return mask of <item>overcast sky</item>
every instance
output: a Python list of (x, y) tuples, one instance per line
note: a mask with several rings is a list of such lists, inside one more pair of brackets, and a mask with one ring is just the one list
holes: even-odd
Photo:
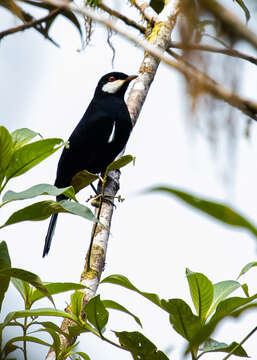
[[(252, 124), (251, 139), (247, 140), (241, 135), (232, 163), (223, 160), (229, 157), (220, 150), (215, 157), (206, 138), (188, 127), (185, 117), (186, 96), (184, 92), (183, 77), (173, 70), (161, 65), (154, 80), (136, 126), (129, 141), (126, 153), (137, 157), (135, 166), (130, 165), (122, 171), (120, 194), (126, 199), (114, 212), (106, 263), (103, 277), (113, 274), (123, 274), (141, 290), (157, 293), (162, 298), (182, 298), (192, 306), (184, 268), (204, 273), (213, 282), (236, 279), (242, 267), (249, 262), (256, 260), (256, 239), (246, 231), (234, 230), (193, 211), (173, 198), (157, 194), (143, 194), (144, 190), (159, 184), (172, 185), (213, 199), (224, 201), (239, 210), (255, 223), (257, 210), (256, 195), (257, 174), (256, 169), (257, 147), (256, 143), (257, 123)], [(106, 31), (97, 28), (91, 45), (81, 52), (77, 51), (81, 46), (79, 36), (74, 26), (58, 18), (51, 34), (62, 47), (58, 49), (32, 30), (8, 37), (0, 43), (0, 69), (1, 123), (11, 131), (23, 127), (28, 127), (46, 137), (60, 137), (66, 140), (86, 109), (93, 95), (96, 84), (102, 75), (113, 70), (111, 63), (112, 52), (106, 43)], [(62, 213), (59, 217), (51, 249), (47, 258), (42, 259), (42, 252), (48, 221), (17, 224), (1, 230), (1, 239), (7, 242), (13, 266), (23, 268), (39, 275), (43, 281), (54, 282), (79, 281), (89, 241), (91, 224), (83, 219)], [(184, 346), (184, 340), (174, 332), (169, 323), (167, 314), (139, 296), (114, 285), (102, 284), (99, 289), (102, 299), (111, 299), (119, 302), (141, 318), (145, 335), (173, 359), (180, 359)], [(16, 191), (25, 189), (38, 183), (53, 183), (60, 151), (24, 175), (10, 182), (8, 188)], [(142, 60), (142, 51), (116, 36), (112, 39), (116, 47), (115, 70), (131, 74), (137, 73)], [(80, 339), (79, 349), (87, 353), (92, 360), (132, 359), (129, 354), (104, 343), (90, 335), (84, 334)], [(253, 328), (252, 313), (242, 318), (239, 322), (230, 319), (214, 335), (215, 339), (224, 342), (240, 341)], [(255, 100), (257, 91), (256, 66), (239, 61), (243, 78), (240, 93)], [(122, 314), (111, 314), (108, 330), (114, 330), (142, 331), (133, 320)], [(3, 308), (3, 314), (21, 308), (22, 302), (17, 301), (17, 292), (10, 286)], [(14, 211), (24, 206), (28, 203), (17, 202), (2, 208), (1, 223)], [(249, 284), (250, 295), (256, 292), (256, 271), (254, 269), (241, 280)], [(251, 358), (257, 358), (256, 337), (252, 336), (244, 346)], [(14, 20), (1, 10), (1, 29), (15, 25)], [(69, 300), (69, 295), (54, 297), (58, 308), (63, 309)], [(44, 357), (45, 349), (31, 344), (29, 358), (33, 359), (39, 352)], [(247, 118), (238, 112), (234, 119), (242, 124), (238, 129), (242, 134)], [(79, 199), (83, 203), (90, 193), (90, 189), (80, 192)], [(207, 355), (208, 359), (221, 359), (223, 354)], [(224, 182), (224, 173), (230, 173), (230, 182)], [(253, 50), (241, 44), (241, 48), (254, 54)], [(46, 301), (42, 301), (40, 306), (52, 306)], [(13, 329), (8, 329), (7, 336), (12, 335)], [(107, 335), (114, 339), (112, 332), (108, 331)], [(243, 296), (242, 290), (234, 294)]]

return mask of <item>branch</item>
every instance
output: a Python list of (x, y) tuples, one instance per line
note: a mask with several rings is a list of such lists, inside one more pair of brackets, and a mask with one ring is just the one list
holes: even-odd
[(133, 2), (136, 7), (141, 13), (143, 17), (151, 23), (155, 23), (158, 18), (158, 15), (153, 8), (149, 6), (149, 0), (148, 2), (144, 0), (134, 0), (134, 2)]
[(110, 15), (115, 17), (119, 19), (129, 26), (133, 27), (140, 31), (141, 33), (145, 34), (145, 32), (146, 28), (143, 26), (138, 24), (138, 23), (131, 19), (125, 16), (117, 11), (110, 8), (106, 5), (102, 3), (101, 3), (97, 6), (106, 12)]
[(1, 39), (6, 36), (22, 31), (26, 30), (33, 27), (43, 35), (52, 41), (44, 32), (36, 27), (38, 25), (43, 23), (50, 19), (58, 13), (59, 9), (60, 8), (58, 8), (49, 12), (49, 14), (39, 19), (34, 20), (34, 19), (19, 26), (14, 27), (0, 32), (0, 39)]
[(221, 21), (222, 24), (226, 25), (226, 26), (232, 34), (236, 35), (242, 39), (246, 40), (248, 42), (257, 50), (257, 38), (256, 34), (252, 31), (245, 25), (230, 11), (221, 5), (215, 0), (210, 1), (208, 0), (199, 0), (200, 5), (204, 8), (210, 12), (217, 18)]
[(257, 58), (253, 57), (241, 52), (234, 49), (215, 47), (214, 46), (197, 44), (189, 43), (171, 42), (170, 45), (171, 48), (181, 49), (192, 50), (206, 51), (216, 53), (222, 54), (243, 59), (248, 61), (256, 65), (257, 65)]

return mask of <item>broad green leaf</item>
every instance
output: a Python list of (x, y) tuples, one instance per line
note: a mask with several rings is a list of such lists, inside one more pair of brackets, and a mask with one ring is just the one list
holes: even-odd
[[(67, 291), (84, 289), (85, 287), (84, 285), (73, 283), (44, 283), (44, 285), (46, 288), (49, 294), (53, 295), (56, 294), (63, 293)], [(46, 296), (41, 292), (39, 290), (35, 289), (32, 294), (31, 297), (31, 304), (32, 304), (36, 301)]]
[(64, 200), (57, 202), (50, 200), (39, 202), (28, 206), (12, 214), (9, 218), (0, 228), (0, 229), (6, 226), (25, 221), (40, 221), (45, 219), (52, 215), (52, 214), (64, 212), (66, 213), (68, 212), (75, 215), (78, 215), (88, 220), (93, 221), (97, 221), (92, 212), (89, 208), (81, 204), (73, 202), (68, 200)]
[(5, 171), (8, 166), (12, 156), (13, 152), (13, 145), (12, 138), (10, 134), (6, 128), (2, 126), (0, 126), (0, 177), (4, 175)]
[(107, 283), (116, 284), (126, 288), (134, 291), (143, 296), (160, 307), (162, 307), (161, 302), (157, 294), (151, 293), (143, 292), (137, 289), (125, 276), (117, 274), (113, 274), (115, 275), (111, 275), (102, 280), (101, 283)]
[(170, 322), (175, 330), (186, 339), (190, 342), (196, 334), (201, 328), (201, 321), (197, 316), (193, 314), (191, 309), (188, 304), (181, 299), (171, 299), (167, 301), (165, 300), (161, 300), (163, 308), (170, 314), (169, 318)]
[(61, 194), (63, 194), (68, 197), (76, 201), (77, 201), (73, 187), (71, 186), (63, 188), (57, 188), (56, 186), (48, 184), (40, 184), (33, 186), (21, 192), (7, 191), (3, 197), (3, 201), (6, 202), (10, 202), (16, 200), (21, 200), (33, 198), (37, 196), (44, 195), (48, 195), (57, 196)]
[(239, 282), (231, 280), (227, 280), (229, 281), (224, 281), (214, 284), (214, 295), (212, 304), (207, 313), (206, 318), (209, 317), (216, 308), (221, 301), (225, 300), (228, 296), (229, 295), (241, 286), (241, 284)]
[[(89, 324), (84, 323), (83, 325), (81, 324), (75, 326), (69, 327), (69, 336), (74, 338), (77, 337), (83, 333), (86, 333), (91, 331)], [(101, 335), (97, 333), (99, 336)], [(95, 333), (94, 331), (91, 332)]]
[(12, 312), (8, 313), (4, 320), (3, 325), (4, 327), (8, 324), (13, 320), (20, 318), (29, 317), (34, 316), (32, 317), (45, 316), (49, 316), (65, 318), (74, 321), (73, 317), (71, 315), (64, 311), (58, 310), (51, 308), (38, 308), (40, 309), (25, 310)]
[(244, 11), (246, 19), (246, 22), (248, 22), (250, 18), (250, 13), (246, 5), (245, 6), (245, 2), (242, 0), (235, 0), (242, 9)]
[(38, 164), (43, 160), (52, 154), (56, 151), (63, 146), (63, 142), (61, 139), (54, 138), (50, 139), (45, 139), (41, 140), (31, 143), (25, 145), (14, 152), (10, 160), (9, 166), (6, 170), (6, 176), (7, 180), (11, 179), (11, 178), (19, 176), (23, 174)]
[(76, 319), (80, 319), (81, 318), (82, 306), (83, 299), (84, 295), (82, 292), (78, 291), (75, 291), (71, 296), (71, 302), (69, 307), (73, 315)]
[(17, 278), (11, 278), (11, 281), (12, 283), (18, 291), (22, 297), (25, 302), (26, 300), (26, 291), (24, 287), (24, 282), (21, 280)]
[(117, 336), (122, 347), (123, 347), (129, 351), (133, 357), (134, 360), (142, 359), (143, 360), (169, 360), (168, 358), (162, 351), (158, 350), (156, 346), (147, 338), (142, 334), (138, 332), (125, 332), (127, 331), (119, 332), (114, 331), (116, 336)]
[(44, 294), (52, 303), (54, 305), (53, 299), (39, 277), (35, 274), (31, 272), (22, 269), (14, 268), (6, 268), (0, 270), (0, 281), (7, 276), (20, 279), (31, 284), (32, 285)]
[(186, 269), (186, 274), (190, 290), (191, 295), (195, 308), (200, 319), (204, 322), (208, 315), (207, 315), (212, 303), (214, 294), (214, 288), (210, 280), (204, 275), (200, 273), (196, 272), (192, 272), (188, 269)]
[(83, 170), (76, 174), (72, 179), (71, 185), (72, 185), (76, 193), (80, 191), (82, 189), (86, 187), (94, 181), (98, 179), (99, 177), (96, 175), (85, 170)]
[(202, 354), (209, 352), (222, 352), (229, 353), (236, 347), (237, 347), (233, 354), (234, 355), (241, 357), (248, 357), (247, 353), (245, 351), (242, 346), (238, 346), (238, 342), (234, 342), (230, 344), (222, 343), (212, 339), (207, 339), (209, 340), (205, 341), (201, 348), (202, 353), (199, 356)]
[(100, 295), (98, 295), (89, 300), (84, 309), (87, 320), (101, 333), (108, 321), (109, 315), (108, 311), (105, 308), (101, 300), (100, 299)]
[(131, 155), (125, 155), (114, 161), (107, 166), (105, 174), (108, 174), (110, 171), (119, 169), (125, 166), (131, 162), (135, 160), (135, 158)]
[[(0, 244), (0, 271), (11, 267), (11, 262), (9, 254), (7, 245), (5, 241), (2, 241)], [(0, 278), (1, 282), (0, 291), (0, 312), (1, 310), (2, 305), (4, 298), (5, 292), (6, 292), (9, 286), (10, 278), (7, 274), (6, 276)]]
[(149, 191), (156, 192), (162, 192), (174, 195), (179, 199), (183, 201), (193, 207), (228, 225), (239, 227), (243, 228), (250, 231), (257, 238), (257, 229), (254, 225), (238, 212), (234, 210), (230, 207), (224, 204), (204, 199), (192, 194), (181, 191), (175, 188), (167, 187), (155, 187)]
[(243, 307), (248, 304), (250, 304), (253, 300), (257, 299), (257, 293), (254, 296), (246, 298), (236, 297), (232, 297), (224, 300), (219, 303), (214, 314), (211, 318), (209, 322), (198, 332), (192, 340), (193, 344), (198, 345), (204, 342), (208, 338), (209, 338), (216, 327), (222, 320), (229, 316), (238, 316), (249, 308), (244, 309)]
[(16, 130), (11, 134), (15, 150), (16, 150), (24, 145), (30, 141), (35, 137), (39, 135), (41, 138), (42, 136), (38, 133), (33, 131), (27, 128), (22, 128)]
[(90, 357), (86, 354), (83, 352), (79, 352), (81, 351), (77, 352), (74, 352), (75, 355), (79, 355), (82, 359), (86, 360), (90, 360)]
[(253, 267), (257, 266), (257, 262), (251, 262), (249, 263), (243, 267), (237, 279), (244, 274)]
[(142, 327), (142, 326), (141, 322), (139, 318), (133, 314), (123, 306), (116, 302), (111, 300), (102, 300), (102, 302), (105, 308), (108, 308), (118, 310), (123, 312), (133, 317), (136, 322)]

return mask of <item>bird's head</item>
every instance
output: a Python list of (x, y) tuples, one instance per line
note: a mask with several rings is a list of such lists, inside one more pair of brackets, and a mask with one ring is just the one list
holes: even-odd
[(110, 94), (115, 95), (121, 97), (123, 97), (126, 91), (131, 80), (137, 78), (137, 75), (129, 76), (123, 73), (119, 72), (112, 72), (103, 76), (100, 80), (97, 86), (95, 93), (95, 95), (106, 95)]

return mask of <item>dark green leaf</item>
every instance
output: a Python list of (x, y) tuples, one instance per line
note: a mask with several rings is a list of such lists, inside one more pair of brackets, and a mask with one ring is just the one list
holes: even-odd
[(9, 278), (13, 277), (28, 282), (44, 294), (52, 303), (54, 306), (54, 303), (52, 297), (49, 293), (47, 289), (44, 285), (39, 277), (35, 274), (31, 272), (22, 269), (14, 268), (6, 268), (0, 270), (0, 280), (1, 280), (7, 276), (9, 276)]
[(175, 330), (186, 339), (190, 342), (201, 328), (201, 321), (197, 316), (193, 314), (191, 309), (188, 304), (181, 299), (171, 299), (167, 301), (162, 299), (162, 305), (165, 310), (170, 314), (169, 320)]
[(30, 141), (35, 137), (39, 135), (41, 137), (42, 137), (40, 134), (33, 131), (27, 128), (22, 128), (14, 131), (11, 135), (15, 150), (16, 150), (24, 145)]
[(158, 296), (159, 295), (157, 295), (153, 293), (142, 292), (135, 287), (125, 276), (117, 274), (113, 274), (115, 275), (111, 275), (102, 280), (101, 283), (107, 283), (116, 284), (122, 286), (126, 288), (134, 291), (143, 296), (152, 302), (161, 307), (162, 307), (161, 302)]
[(250, 269), (253, 267), (257, 266), (257, 262), (251, 262), (249, 263), (243, 267), (237, 279), (244, 274)]
[(241, 7), (245, 14), (246, 20), (248, 22), (250, 18), (250, 13), (243, 0), (233, 0), (237, 2), (240, 7)]
[(163, 192), (174, 195), (181, 200), (193, 207), (228, 225), (244, 228), (250, 231), (253, 235), (257, 237), (257, 230), (255, 226), (249, 221), (244, 217), (234, 210), (228, 206), (224, 205), (225, 204), (215, 202), (204, 199), (192, 194), (184, 192), (174, 188), (168, 187), (154, 187), (150, 191), (158, 192)]
[(45, 139), (41, 140), (31, 143), (25, 145), (14, 152), (12, 156), (8, 167), (6, 171), (6, 176), (7, 180), (11, 179), (11, 178), (19, 176), (26, 172), (52, 154), (59, 149), (63, 145), (63, 141), (61, 139), (54, 138), (50, 139)]
[(15, 342), (22, 341), (33, 342), (42, 345), (50, 347), (52, 345), (38, 338), (30, 336), (18, 336), (13, 338), (6, 343), (4, 348), (3, 351), (4, 352), (6, 347), (7, 347), (11, 346), (9, 345)]
[(168, 358), (162, 351), (158, 350), (156, 346), (147, 338), (142, 334), (138, 332), (128, 332), (122, 331), (124, 332), (115, 332), (115, 334), (118, 338), (121, 345), (123, 347), (129, 351), (133, 357), (134, 360), (142, 359), (143, 360), (169, 360)]
[(83, 327), (80, 323), (80, 325), (72, 326), (69, 327), (69, 336), (73, 338), (78, 337), (80, 334), (90, 332), (88, 331), (92, 331), (91, 330), (89, 326), (89, 324), (85, 324), (84, 322)]
[[(44, 285), (49, 293), (49, 294), (54, 295), (54, 294), (63, 293), (67, 291), (84, 289), (86, 287), (82, 285), (74, 283), (44, 283)], [(35, 289), (32, 294), (31, 297), (31, 304), (32, 304), (36, 301), (46, 296), (41, 292), (39, 290)]]
[[(221, 343), (217, 341), (212, 339), (208, 339), (203, 345), (201, 348), (202, 352), (202, 354), (209, 352), (221, 352), (230, 353), (237, 345), (238, 347), (238, 343), (234, 342), (230, 344), (229, 345), (225, 343)], [(232, 354), (240, 357), (248, 357), (247, 353), (245, 351), (242, 346), (239, 346)]]
[(227, 280), (229, 281), (224, 281), (214, 284), (214, 295), (212, 304), (207, 314), (207, 317), (211, 315), (211, 314), (216, 308), (221, 301), (225, 300), (228, 296), (229, 295), (241, 286), (241, 284), (239, 282), (231, 280)]
[(5, 171), (11, 159), (13, 152), (13, 145), (12, 138), (10, 134), (6, 128), (2, 126), (0, 126), (0, 177), (2, 177), (3, 178)]
[(150, 3), (150, 5), (158, 14), (163, 10), (165, 2), (164, 0), (151, 0)]
[(43, 220), (47, 218), (51, 215), (55, 213), (66, 212), (73, 214), (78, 215), (88, 220), (93, 221), (97, 221), (92, 212), (89, 208), (81, 204), (72, 202), (68, 200), (64, 200), (57, 202), (50, 200), (38, 202), (24, 208), (12, 214), (9, 218), (0, 228), (17, 223), (24, 221), (38, 221)]
[(10, 202), (16, 200), (22, 200), (36, 197), (37, 196), (44, 195), (48, 195), (57, 196), (61, 194), (63, 194), (68, 197), (76, 201), (75, 193), (73, 187), (71, 186), (63, 188), (60, 188), (60, 189), (55, 186), (48, 184), (39, 184), (34, 186), (33, 186), (21, 192), (7, 191), (3, 197), (3, 201), (8, 202)]
[(71, 295), (71, 298), (70, 309), (73, 315), (76, 319), (80, 319), (81, 318), (82, 306), (83, 298), (84, 294), (78, 290)]
[(83, 170), (76, 174), (72, 179), (71, 185), (72, 185), (76, 193), (90, 184), (94, 181), (99, 178), (98, 176), (89, 172), (85, 170)]
[(142, 327), (142, 325), (140, 319), (129, 311), (124, 307), (118, 303), (114, 301), (110, 300), (102, 300), (102, 302), (105, 308), (109, 308), (121, 311), (127, 314), (128, 314), (133, 317), (136, 322)]
[(45, 327), (47, 328), (45, 328), (36, 330), (31, 332), (30, 334), (41, 332), (46, 332), (51, 336), (53, 340), (53, 344), (51, 346), (54, 350), (57, 356), (60, 352), (60, 338), (58, 334), (54, 329)]
[(213, 299), (214, 293), (214, 289), (212, 284), (210, 280), (204, 275), (196, 272), (192, 272), (188, 269), (186, 269), (186, 274), (189, 286), (192, 299), (196, 310), (199, 317), (203, 322), (206, 320), (208, 312), (211, 306)]
[(131, 155), (125, 155), (114, 161), (107, 166), (105, 174), (108, 174), (110, 171), (119, 169), (125, 166), (135, 160), (135, 158)]
[(109, 314), (107, 310), (105, 308), (101, 300), (100, 299), (100, 295), (96, 295), (98, 296), (93, 297), (86, 305), (84, 310), (87, 320), (101, 333), (108, 321)]
[[(7, 245), (5, 241), (2, 241), (0, 244), (0, 271), (5, 269), (11, 267), (11, 262), (9, 254)], [(3, 277), (1, 277), (0, 296), (0, 312), (1, 310), (1, 309), (5, 293), (9, 287), (10, 277), (7, 275)]]

